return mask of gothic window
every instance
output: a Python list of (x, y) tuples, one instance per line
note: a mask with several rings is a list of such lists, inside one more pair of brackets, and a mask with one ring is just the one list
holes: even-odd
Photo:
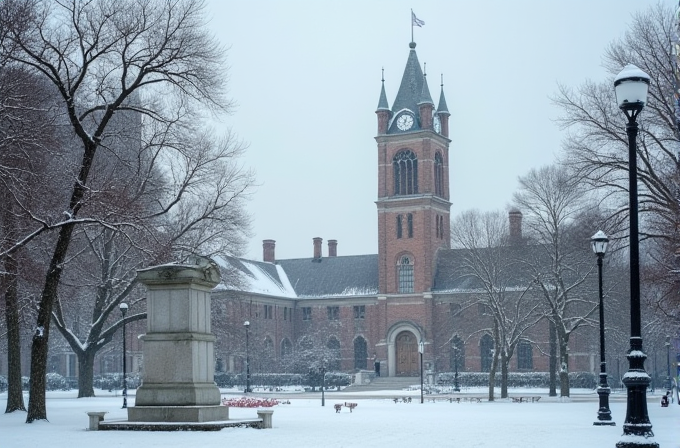
[(486, 372), (490, 372), (491, 368), (494, 348), (493, 340), (491, 336), (487, 334), (481, 337), (480, 345), (481, 371)]
[(517, 349), (518, 357), (518, 370), (533, 370), (533, 353), (532, 346), (529, 342), (525, 341), (521, 341), (518, 345)]
[(354, 341), (354, 368), (362, 370), (367, 368), (367, 357), (368, 359), (367, 345), (366, 341), (363, 337), (359, 336)]
[(413, 215), (409, 213), (407, 216), (408, 237), (409, 238), (413, 238)]
[(402, 238), (402, 215), (397, 215), (396, 220), (396, 229), (397, 237), (398, 239)]
[(302, 310), (302, 315), (303, 313), (302, 319), (305, 320), (311, 320), (312, 318), (312, 311), (311, 307), (303, 307)]
[(454, 336), (451, 343), (451, 348), (450, 367), (451, 371), (465, 371), (465, 347), (464, 343), (458, 336)]
[(339, 307), (337, 306), (328, 306), (327, 308), (328, 320), (339, 320)]
[(411, 260), (408, 256), (404, 256), (400, 258), (398, 266), (398, 280), (399, 282), (398, 287), (399, 293), (414, 293), (414, 268), (413, 264)]
[(434, 181), (435, 195), (440, 197), (444, 197), (443, 177), (444, 173), (443, 168), (443, 162), (441, 154), (438, 151), (435, 155), (434, 164)]
[(327, 348), (329, 351), (330, 362), (329, 363), (329, 371), (339, 371), (341, 368), (341, 358), (340, 341), (335, 337), (333, 336), (328, 339), (327, 344)]
[(404, 150), (397, 153), (393, 159), (394, 185), (394, 194), (399, 195), (418, 194), (418, 178), (417, 159), (414, 153), (410, 150)]

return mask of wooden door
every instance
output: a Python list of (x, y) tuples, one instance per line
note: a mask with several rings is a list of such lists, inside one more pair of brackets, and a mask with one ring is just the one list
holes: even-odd
[(411, 332), (405, 331), (398, 334), (396, 340), (397, 371), (396, 376), (419, 376), (419, 359), (418, 344), (414, 335)]

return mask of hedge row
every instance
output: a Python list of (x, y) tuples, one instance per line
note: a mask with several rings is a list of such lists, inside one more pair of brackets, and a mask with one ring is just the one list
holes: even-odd
[[(548, 388), (550, 377), (548, 372), (508, 372), (508, 387), (515, 388)], [(488, 386), (489, 376), (489, 372), (459, 372), (459, 385), (462, 387), (484, 387)], [(569, 372), (570, 388), (581, 388), (592, 389), (596, 387), (598, 378), (595, 374), (588, 372)], [(436, 380), (439, 385), (454, 385), (454, 372), (439, 373)], [(496, 386), (500, 386), (500, 373), (496, 373), (495, 382)]]
[[(303, 385), (308, 386), (313, 385), (317, 382), (316, 373), (313, 372), (309, 374), (285, 374), (263, 373), (251, 373), (250, 380), (251, 387), (259, 386), (264, 387), (275, 387), (296, 386)], [(245, 385), (247, 376), (243, 373), (215, 372), (214, 376), (214, 380), (218, 387), (225, 388), (231, 388)], [(351, 375), (340, 372), (327, 372), (325, 376), (326, 386), (333, 387), (348, 386), (351, 381)]]

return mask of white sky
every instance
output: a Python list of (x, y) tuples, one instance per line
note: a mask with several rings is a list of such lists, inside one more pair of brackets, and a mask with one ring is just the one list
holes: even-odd
[[(212, 27), (220, 41), (230, 47), (228, 54), (230, 95), (239, 106), (221, 125), (232, 128), (250, 147), (243, 162), (256, 171), (259, 185), (248, 208), (253, 218), (253, 236), (246, 257), (262, 260), (262, 239), (275, 239), (277, 259), (312, 257), (312, 237), (323, 237), (323, 255), (327, 256), (327, 239), (338, 239), (338, 255), (377, 254), (377, 186), (376, 115), (383, 66), (389, 105), (393, 105), (407, 58), (411, 39), (410, 8), (426, 25), (414, 30), (420, 64), (427, 63), (428, 82), (433, 98), (438, 102), (440, 74), (444, 73), (444, 88), (450, 112), (450, 166), (452, 217), (473, 207), (486, 211), (506, 208), (517, 185), (517, 179), (531, 168), (553, 163), (563, 135), (554, 122), (560, 111), (549, 101), (560, 83), (575, 88), (588, 78), (597, 82), (606, 79), (601, 58), (608, 43), (623, 36), (635, 12), (646, 10), (658, 0), (575, 0), (570, 2), (537, 0), (452, 0), (407, 2), (400, 0), (289, 1), (261, 0), (235, 1), (209, 0), (207, 4)], [(663, 5), (675, 6), (675, 0), (660, 0)]]
[[(127, 412), (121, 408), (121, 397), (103, 396), (108, 392), (96, 391), (102, 397), (76, 399), (77, 391), (64, 392), (48, 392), (47, 409), (49, 422), (42, 421), (26, 424), (24, 411), (0, 415), (3, 448), (43, 447), (56, 448), (114, 447), (177, 448), (271, 447), (288, 448), (440, 447), (445, 446), (499, 448), (534, 448), (613, 447), (621, 438), (626, 409), (625, 392), (611, 395), (610, 407), (616, 426), (594, 426), (598, 408), (596, 392), (590, 391), (586, 403), (572, 390), (573, 402), (561, 403), (544, 395), (538, 403), (488, 402), (477, 403), (419, 402), (419, 391), (384, 393), (389, 397), (411, 395), (414, 402), (396, 404), (389, 399), (345, 399), (342, 393), (327, 392), (325, 408), (320, 406), (320, 399), (298, 399), (290, 395), (290, 404), (274, 406), (273, 429), (227, 428), (217, 432), (166, 432), (88, 431), (88, 411), (106, 411), (105, 420), (127, 420)], [(680, 407), (675, 403), (666, 408), (660, 408), (657, 398), (647, 404), (655, 442), (664, 448), (677, 447)], [(230, 419), (256, 418), (256, 410), (250, 408), (230, 408)], [(334, 412), (333, 403), (356, 402), (359, 406), (351, 413), (345, 407), (339, 415)], [(527, 391), (510, 391), (510, 396), (523, 396)], [(5, 407), (6, 392), (0, 395), (0, 406)], [(484, 392), (478, 389), (472, 395), (485, 396)], [(127, 403), (134, 406), (134, 396)]]

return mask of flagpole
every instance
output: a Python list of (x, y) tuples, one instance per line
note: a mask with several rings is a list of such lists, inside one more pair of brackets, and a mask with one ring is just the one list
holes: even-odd
[(411, 19), (410, 17), (411, 23), (411, 37), (412, 35), (411, 42), (415, 41), (414, 40), (414, 34), (413, 27), (414, 23), (413, 16), (413, 12), (411, 8)]

